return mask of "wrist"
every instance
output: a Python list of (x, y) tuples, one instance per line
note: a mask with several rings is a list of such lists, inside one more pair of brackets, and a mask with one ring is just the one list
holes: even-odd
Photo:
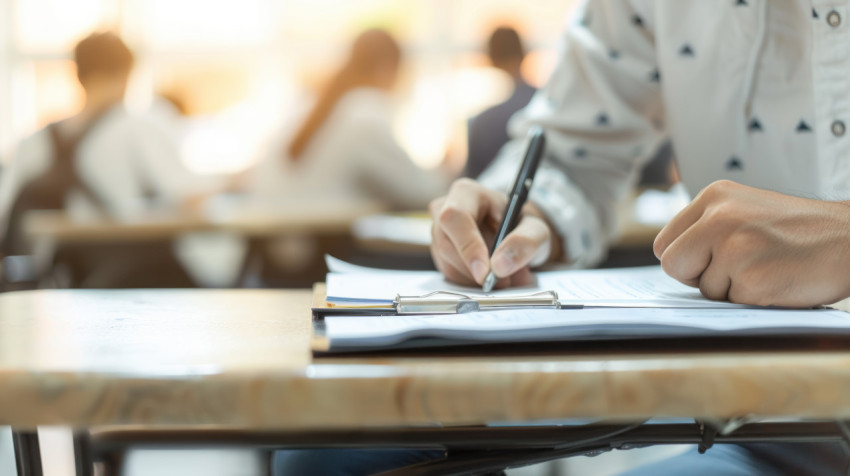
[(538, 218), (544, 222), (549, 230), (549, 254), (544, 263), (558, 262), (564, 260), (565, 253), (564, 246), (564, 241), (546, 215), (532, 202), (527, 202), (523, 211), (524, 213)]
[[(835, 222), (837, 226), (835, 233), (837, 236), (835, 240), (838, 246), (834, 248), (836, 254), (835, 258), (836, 262), (840, 263), (839, 268), (846, 270), (850, 269), (850, 200), (835, 203), (841, 205), (838, 213), (835, 217)], [(844, 282), (843, 300), (850, 298), (850, 273), (844, 272), (842, 277)]]

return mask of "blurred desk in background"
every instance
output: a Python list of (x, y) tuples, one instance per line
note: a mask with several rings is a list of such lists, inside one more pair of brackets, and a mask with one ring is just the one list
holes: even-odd
[[(180, 263), (165, 259), (156, 266), (152, 260), (144, 260), (149, 280), (142, 271), (132, 275), (123, 268), (119, 279), (112, 270), (90, 279), (72, 278), (70, 288), (83, 281), (83, 287), (172, 287), (187, 287), (183, 282), (199, 284), (206, 287), (309, 287), (313, 282), (322, 280), (325, 272), (322, 256), (326, 253), (368, 266), (401, 269), (435, 269), (429, 253), (431, 221), (426, 213), (386, 215), (378, 203), (303, 203), (272, 207), (254, 205), (236, 200), (215, 199), (202, 212), (179, 214), (152, 214), (127, 222), (104, 220), (75, 221), (61, 212), (33, 212), (25, 219), (25, 229), (35, 244), (37, 268), (46, 273), (51, 270), (57, 256), (88, 255), (86, 262), (103, 258), (111, 268), (131, 256), (176, 254)], [(657, 263), (651, 249), (654, 238), (663, 226), (688, 200), (681, 190), (674, 187), (669, 192), (650, 189), (637, 191), (620, 205), (618, 216), (621, 231), (602, 267), (636, 266)], [(181, 267), (191, 275), (171, 281), (156, 279), (157, 268), (164, 274), (181, 275)], [(88, 267), (77, 258), (75, 267)], [(91, 275), (89, 270), (78, 274)]]
[(426, 212), (383, 215), (370, 215), (357, 219), (352, 226), (352, 233), (354, 237), (364, 248), (379, 251), (389, 251), (405, 253), (428, 253), (431, 240), (431, 230), (432, 220)]
[(169, 240), (188, 233), (203, 232), (223, 232), (234, 233), (250, 237), (270, 237), (294, 234), (348, 233), (354, 221), (360, 217), (380, 212), (384, 208), (375, 202), (362, 203), (300, 204), (289, 207), (231, 209), (221, 213), (185, 213), (181, 214), (165, 213), (148, 215), (126, 222), (104, 219), (76, 221), (63, 212), (37, 211), (29, 213), (25, 220), (25, 232), (34, 240), (48, 240), (55, 243), (143, 241), (148, 240)]
[[(743, 422), (774, 417), (836, 419), (850, 416), (850, 351), (840, 348), (784, 350), (724, 349), (700, 350), (682, 345), (640, 350), (629, 346), (567, 345), (507, 353), (507, 349), (478, 353), (311, 358), (311, 291), (231, 290), (64, 290), (0, 294), (0, 422), (25, 430), (41, 425), (59, 425), (94, 431), (94, 449), (100, 441), (120, 449), (139, 441), (161, 445), (169, 442), (261, 446), (412, 446), (445, 445), (469, 457), (482, 447), (504, 450), (509, 458), (556, 456), (555, 449), (568, 450), (571, 442), (595, 436), (594, 445), (579, 447), (574, 453), (610, 448), (602, 436), (618, 430), (618, 444), (697, 442), (703, 437), (699, 426), (690, 422), (671, 429), (668, 437), (644, 440), (653, 429), (623, 427), (657, 416), (700, 418), (734, 431), (718, 440), (754, 435)], [(529, 426), (529, 421), (601, 419), (626, 423), (577, 428), (578, 436), (567, 426)], [(833, 426), (785, 427), (783, 431), (834, 431)], [(496, 422), (520, 424), (516, 427), (468, 427)], [(809, 439), (817, 435), (805, 432), (795, 434)]]
[[(680, 186), (675, 186), (667, 190), (652, 188), (641, 188), (634, 191), (627, 199), (622, 201), (618, 208), (618, 235), (611, 247), (608, 259), (602, 267), (618, 267), (657, 264), (657, 260), (652, 252), (652, 245), (656, 236), (667, 222), (683, 207), (688, 203), (688, 196)], [(431, 220), (428, 214), (424, 213), (390, 214), (366, 216), (356, 220), (352, 228), (352, 233), (360, 249), (375, 255), (369, 265), (399, 269), (435, 269), (430, 259)]]
[[(31, 212), (25, 219), (24, 230), (32, 240), (37, 267), (43, 273), (49, 273), (58, 260), (73, 255), (74, 267), (87, 269), (78, 273), (88, 276), (106, 267), (117, 268), (116, 260), (133, 259), (133, 255), (145, 254), (156, 255), (175, 254), (197, 283), (221, 287), (232, 287), (238, 277), (250, 272), (272, 274), (271, 268), (277, 265), (293, 267), (280, 273), (294, 275), (284, 285), (306, 287), (324, 276), (323, 253), (338, 250), (337, 254), (345, 258), (352, 225), (357, 218), (383, 211), (382, 206), (374, 202), (350, 203), (309, 203), (270, 207), (258, 207), (236, 202), (195, 213), (154, 213), (126, 222), (103, 219), (74, 220), (63, 212)], [(135, 280), (130, 271), (121, 269), (128, 286), (111, 271), (100, 277), (71, 279), (71, 288), (85, 280), (84, 287), (149, 287), (150, 282), (157, 283), (157, 276), (151, 275), (149, 279)], [(172, 274), (179, 274), (174, 264), (164, 259), (160, 269), (171, 268)], [(165, 287), (187, 287), (179, 284), (168, 284), (164, 275), (162, 281)], [(223, 269), (216, 269), (217, 261), (227, 261)], [(206, 280), (208, 274), (219, 274), (216, 279)], [(138, 267), (139, 263), (130, 263), (123, 267)], [(158, 271), (151, 267), (148, 274), (154, 274)], [(141, 271), (134, 278), (144, 278)]]
[(636, 189), (624, 200), (617, 207), (617, 234), (611, 246), (607, 258), (599, 267), (605, 268), (654, 265), (659, 263), (652, 249), (655, 238), (663, 228), (690, 200), (682, 185), (678, 184), (668, 188), (640, 187)]
[(617, 218), (619, 233), (612, 247), (616, 249), (648, 247), (652, 247), (655, 238), (664, 226), (685, 206), (689, 203), (690, 199), (687, 193), (681, 185), (677, 184), (668, 189), (652, 188), (638, 188), (619, 204)]
[(431, 228), (432, 221), (426, 212), (421, 213), (379, 214), (362, 217), (354, 222), (351, 231), (358, 249), (358, 264), (380, 268), (410, 270), (431, 270), (436, 269), (430, 256)]

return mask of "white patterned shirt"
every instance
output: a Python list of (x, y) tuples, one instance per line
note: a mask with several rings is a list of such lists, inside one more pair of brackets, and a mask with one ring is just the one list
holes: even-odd
[[(563, 237), (569, 260), (577, 266), (590, 266), (602, 260), (615, 233), (615, 205), (635, 182), (638, 171), (663, 141), (672, 140), (680, 175), (692, 195), (715, 180), (725, 179), (783, 193), (829, 200), (850, 199), (850, 93), (850, 11), (846, 0), (589, 0), (566, 33), (558, 65), (548, 84), (509, 124), (513, 137), (522, 137), (530, 125), (541, 124), (547, 131), (547, 158), (537, 175), (531, 198), (545, 213)], [(490, 187), (501, 188), (512, 184), (524, 140), (518, 139), (508, 144), (481, 180)]]

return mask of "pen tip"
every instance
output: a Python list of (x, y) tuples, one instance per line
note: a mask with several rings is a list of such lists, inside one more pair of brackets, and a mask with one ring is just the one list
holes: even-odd
[(491, 292), (496, 282), (496, 278), (495, 274), (491, 271), (487, 276), (484, 281), (482, 288), (484, 293), (488, 293)]

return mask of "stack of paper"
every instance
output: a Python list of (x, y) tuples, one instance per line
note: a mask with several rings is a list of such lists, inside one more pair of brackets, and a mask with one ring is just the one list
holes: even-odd
[[(536, 273), (536, 285), (495, 291), (489, 295), (502, 296), (519, 295), (552, 290), (557, 292), (561, 304), (575, 304), (598, 307), (679, 307), (738, 308), (747, 307), (726, 302), (710, 301), (703, 297), (697, 289), (689, 287), (667, 276), (659, 266), (612, 269), (547, 271)], [(399, 271), (360, 267), (332, 258), (327, 258), (328, 266), (331, 272), (327, 276), (327, 301), (333, 304), (354, 306), (376, 304), (391, 304), (396, 295), (409, 296), (420, 296), (435, 291), (451, 291), (472, 297), (481, 296), (481, 288), (466, 287), (447, 282), (440, 273), (428, 271)]]
[(604, 339), (611, 340), (669, 337), (749, 336), (809, 336), (850, 335), (850, 314), (835, 310), (700, 309), (662, 308), (589, 308), (578, 310), (542, 310), (524, 311), (510, 310), (449, 315), (359, 316), (355, 317), (329, 316), (325, 318), (325, 333), (332, 351), (387, 348), (401, 346), (433, 345), (436, 338), (444, 344), (455, 342), (477, 342), (481, 343), (559, 341)]
[[(472, 343), (639, 339), (673, 337), (750, 336), (850, 336), (850, 313), (828, 309), (797, 310), (760, 308), (707, 300), (699, 292), (670, 278), (658, 267), (600, 270), (538, 272), (536, 286), (494, 292), (506, 295), (555, 289), (562, 304), (583, 304), (583, 309), (517, 309), (445, 315), (348, 316), (344, 315), (328, 316), (318, 325), (322, 351), (345, 351), (443, 344)], [(460, 287), (447, 282), (436, 272), (391, 271), (357, 267), (341, 262), (329, 261), (330, 273), (327, 280), (327, 301), (343, 306), (390, 305), (396, 295), (421, 295), (438, 290), (448, 290), (474, 296), (480, 293), (479, 289)]]

